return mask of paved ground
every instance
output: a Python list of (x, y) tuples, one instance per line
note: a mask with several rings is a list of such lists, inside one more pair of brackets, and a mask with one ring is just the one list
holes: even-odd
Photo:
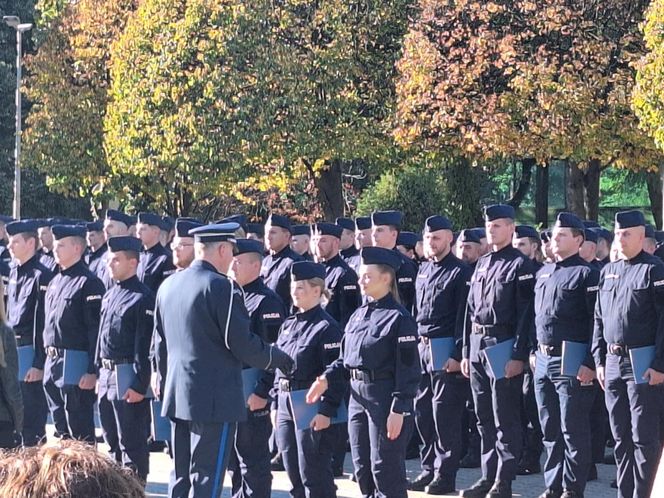
[[(148, 481), (148, 496), (154, 498), (163, 498), (167, 496), (167, 490), (168, 474), (170, 470), (170, 460), (167, 455), (152, 453), (151, 458), (151, 471)], [(599, 479), (587, 485), (585, 498), (607, 498), (616, 496), (615, 490), (609, 488), (609, 481), (615, 477), (615, 467), (611, 465), (598, 465)], [(544, 490), (543, 478), (541, 474), (533, 476), (520, 477), (516, 480), (513, 487), (514, 497), (535, 498)], [(289, 482), (285, 472), (274, 472), (272, 498), (289, 498)], [(357, 485), (346, 477), (335, 480), (338, 487), (337, 498), (361, 498)], [(456, 485), (460, 488), (468, 486), (477, 480), (480, 475), (479, 469), (461, 469)], [(407, 466), (409, 477), (413, 477), (419, 473), (417, 461), (413, 460), (407, 462)], [(409, 492), (409, 497), (416, 498), (422, 498), (431, 496), (424, 493)], [(347, 455), (345, 468), (347, 475), (350, 474), (352, 466), (349, 455)], [(223, 497), (230, 498), (229, 483), (225, 482)]]

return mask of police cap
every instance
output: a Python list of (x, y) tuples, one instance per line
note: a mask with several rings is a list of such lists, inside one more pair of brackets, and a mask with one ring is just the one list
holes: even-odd
[(396, 251), (378, 247), (366, 247), (361, 250), (361, 260), (362, 264), (367, 265), (377, 264), (382, 265), (386, 265), (392, 268), (396, 273), (401, 265), (401, 259), (399, 255)]
[(354, 221), (350, 218), (344, 217), (337, 217), (335, 221), (335, 223), (343, 229), (349, 230), (351, 231), (355, 231), (355, 225)]
[(286, 216), (275, 214), (270, 214), (266, 223), (268, 223), (272, 226), (279, 227), (291, 232), (291, 225), (290, 221)]
[(309, 280), (307, 279), (319, 278), (324, 280), (326, 275), (325, 268), (322, 264), (306, 261), (300, 261), (292, 264), (291, 269), (291, 279), (294, 281)]
[(124, 224), (128, 227), (135, 224), (131, 216), (124, 213), (120, 211), (112, 209), (108, 209), (106, 212), (106, 219), (109, 220), (116, 221), (120, 222)]
[(34, 233), (38, 231), (39, 225), (36, 220), (23, 220), (19, 221), (15, 221), (11, 222), (6, 225), (6, 230), (9, 236), (13, 236), (22, 233)]
[(642, 212), (637, 210), (630, 210), (616, 213), (615, 218), (615, 225), (617, 229), (623, 229), (635, 227), (640, 226), (645, 226), (645, 220), (644, 216)]
[(399, 211), (393, 210), (388, 211), (376, 211), (372, 213), (371, 218), (372, 224), (376, 226), (381, 226), (385, 225), (394, 226), (398, 229), (402, 228), (401, 227), (403, 218), (403, 214)]
[(198, 242), (206, 243), (215, 242), (230, 242), (234, 244), (236, 243), (235, 232), (240, 226), (236, 223), (223, 223), (219, 224), (213, 224), (200, 226), (189, 230), (189, 236), (194, 236), (197, 243)]
[(140, 253), (142, 248), (141, 242), (139, 238), (128, 236), (117, 236), (109, 239), (108, 242), (108, 247), (111, 252), (126, 251), (130, 251)]
[(451, 221), (447, 218), (439, 215), (435, 215), (430, 217), (425, 220), (425, 231), (431, 232), (441, 230), (452, 230), (452, 225)]
[(509, 205), (503, 204), (496, 204), (485, 207), (484, 214), (486, 221), (493, 221), (497, 219), (507, 218), (514, 220), (515, 218), (515, 212), (513, 207)]
[(188, 233), (191, 229), (203, 226), (203, 224), (196, 220), (185, 218), (178, 218), (175, 223), (175, 230), (178, 237), (192, 237), (194, 236)]
[(364, 230), (371, 229), (372, 227), (371, 221), (371, 217), (365, 217), (367, 216), (363, 217), (357, 217), (355, 220), (355, 225), (357, 230)]
[(54, 225), (50, 228), (52, 229), (53, 237), (57, 240), (62, 239), (68, 237), (79, 237), (85, 239), (86, 237), (86, 228), (81, 226), (71, 225)]
[(314, 233), (321, 235), (327, 235), (335, 237), (340, 239), (342, 234), (343, 228), (339, 225), (327, 222), (321, 222), (314, 225)]
[(254, 253), (263, 254), (265, 250), (263, 244), (258, 241), (250, 239), (238, 239), (236, 243), (237, 245), (237, 254)]

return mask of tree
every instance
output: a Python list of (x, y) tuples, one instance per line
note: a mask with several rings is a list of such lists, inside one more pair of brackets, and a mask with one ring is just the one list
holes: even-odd
[(354, 159), (381, 166), (399, 157), (387, 132), (394, 98), (393, 73), (411, 2), (407, 0), (317, 1), (288, 0), (280, 1), (144, 0), (123, 34), (112, 48), (112, 95), (105, 121), (107, 154), (113, 174), (129, 174), (144, 181), (148, 189), (146, 193), (156, 204), (168, 205), (175, 213), (184, 213), (224, 195), (240, 195), (258, 188), (286, 190), (305, 175), (314, 182), (324, 214), (328, 217), (344, 213), (341, 186), (343, 168)]
[(573, 174), (580, 177), (574, 190), (581, 192), (583, 201), (571, 207), (582, 216), (597, 218), (600, 171), (609, 166), (650, 169), (657, 166), (661, 158), (651, 139), (639, 130), (637, 120), (630, 108), (630, 96), (634, 81), (633, 63), (642, 55), (643, 47), (638, 28), (647, 4), (647, 0), (546, 0), (539, 2), (524, 0), (479, 1), (420, 0), (420, 16), (414, 21), (404, 43), (404, 55), (398, 64), (399, 71), (396, 139), (405, 146), (419, 145), (428, 150), (457, 150), (469, 156), (482, 158), (500, 156), (533, 159), (543, 166), (554, 159), (567, 159)]

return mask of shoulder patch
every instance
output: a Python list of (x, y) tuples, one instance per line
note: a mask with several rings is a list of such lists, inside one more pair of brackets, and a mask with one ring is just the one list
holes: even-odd
[(587, 292), (595, 292), (599, 290), (599, 286), (590, 286), (586, 288)]
[(357, 289), (357, 285), (353, 284), (354, 285), (345, 285), (343, 288), (343, 290), (355, 290)]
[(170, 270), (168, 270), (163, 272), (163, 275), (166, 276), (172, 275), (172, 274), (176, 272), (176, 270), (174, 269)]
[(664, 280), (661, 280), (653, 282), (653, 286), (656, 287), (658, 287), (664, 285)]
[(102, 299), (102, 295), (89, 295), (91, 296), (87, 296), (86, 301), (88, 302), (100, 300)]
[(414, 342), (418, 339), (413, 335), (409, 335), (407, 336), (403, 336), (398, 338), (398, 343), (405, 343)]
[(40, 285), (39, 288), (40, 290), (45, 291), (48, 289), (48, 285)]
[(281, 314), (277, 312), (273, 312), (275, 313), (267, 313), (262, 315), (262, 318), (265, 319), (276, 319), (281, 318)]
[(526, 275), (519, 276), (518, 279), (520, 281), (528, 280), (533, 278), (533, 274), (524, 274)]
[(409, 283), (413, 281), (414, 280), (410, 277), (402, 277), (398, 279), (399, 284), (400, 283)]
[(340, 342), (337, 342), (333, 343), (327, 343), (323, 345), (324, 349), (327, 350), (340, 348), (341, 343)]

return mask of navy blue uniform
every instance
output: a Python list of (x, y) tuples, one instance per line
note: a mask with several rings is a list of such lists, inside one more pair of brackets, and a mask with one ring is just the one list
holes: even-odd
[(455, 337), (458, 348), (452, 358), (460, 362), (463, 339), (464, 316), (471, 272), (470, 267), (450, 253), (440, 261), (424, 262), (420, 268), (416, 284), (417, 296), (419, 347), (423, 374), (415, 406), (417, 429), (424, 444), (421, 450), (422, 471), (428, 476), (432, 476), (453, 489), (458, 469), (461, 449), (462, 419), (467, 397), (468, 382), (460, 372), (434, 371), (431, 362), (430, 340), (445, 337)]
[(149, 468), (149, 455), (147, 441), (149, 435), (150, 417), (149, 399), (145, 399), (136, 403), (129, 403), (123, 400), (124, 392), (118, 392), (117, 380), (115, 370), (116, 366), (127, 364), (131, 365), (135, 376), (130, 388), (140, 394), (145, 395), (149, 386), (151, 371), (148, 357), (153, 328), (154, 294), (134, 276), (115, 285), (104, 296), (102, 302), (99, 334), (96, 349), (95, 362), (99, 372), (98, 399), (102, 426), (105, 438), (117, 461), (136, 472), (143, 480), (147, 479)]
[(629, 355), (630, 348), (656, 346), (656, 354), (650, 368), (664, 373), (664, 263), (658, 258), (643, 251), (629, 261), (621, 260), (607, 264), (601, 272), (595, 314), (593, 353), (596, 365), (605, 367), (605, 398), (615, 444), (614, 453), (617, 465), (618, 496), (622, 498), (650, 496), (660, 452), (659, 416), (663, 409), (661, 387), (635, 383)]
[[(269, 402), (264, 409), (253, 411), (247, 410), (247, 420), (238, 424), (235, 441), (235, 447), (229, 462), (229, 470), (232, 474), (232, 495), (236, 498), (250, 497), (257, 498), (269, 498), (271, 494), (271, 483), (269, 439), (272, 431), (270, 416)], [(250, 316), (250, 330), (268, 343), (276, 342), (280, 328), (287, 315), (282, 300), (259, 279), (243, 286), (245, 306)], [(273, 386), (274, 374), (265, 370), (254, 390), (254, 394), (268, 400)]]
[[(32, 367), (40, 370), (44, 370), (45, 354), (43, 339), (45, 294), (47, 287), (53, 276), (51, 271), (39, 262), (39, 256), (35, 255), (21, 266), (17, 264), (11, 269), (7, 288), (7, 324), (15, 331), (17, 346), (33, 346), (35, 353)], [(42, 382), (25, 383), (20, 378), (25, 413), (23, 431), (23, 441), (26, 446), (36, 445), (45, 435), (45, 430), (48, 408)], [(64, 421), (63, 412), (56, 415), (57, 422), (56, 429), (60, 430)]]
[(357, 273), (361, 262), (360, 252), (354, 244), (348, 248), (340, 251), (341, 258)]
[(324, 308), (343, 328), (352, 314), (361, 304), (361, 297), (358, 284), (358, 274), (338, 255), (328, 261), (322, 263), (325, 268), (326, 273), (325, 284), (331, 295), (330, 299)]
[(588, 355), (583, 364), (594, 370), (590, 347), (592, 336), (594, 309), (599, 274), (594, 267), (575, 254), (559, 262), (547, 264), (537, 272), (535, 288), (535, 316), (538, 347), (535, 374), (535, 390), (544, 443), (547, 453), (544, 471), (544, 477), (547, 488), (558, 493), (568, 490), (583, 496), (586, 480), (591, 463), (590, 418), (589, 413), (594, 397), (593, 384), (584, 386), (574, 377), (561, 376), (561, 357), (563, 340), (588, 344)]
[(303, 258), (288, 246), (277, 253), (268, 255), (263, 259), (261, 271), (261, 275), (266, 285), (278, 295), (282, 300), (288, 311), (290, 312), (292, 304), (290, 293), (290, 286), (291, 278), (290, 273), (291, 265), (297, 261), (303, 261)]
[[(356, 478), (363, 496), (382, 498), (403, 498), (407, 496), (407, 483), (405, 469), (405, 451), (413, 430), (413, 403), (421, 377), (421, 373), (417, 343), (417, 325), (409, 312), (389, 294), (379, 300), (365, 303), (352, 315), (345, 329), (340, 358), (327, 369), (326, 374), (330, 383), (336, 374), (351, 379), (348, 429)], [(386, 423), (390, 411), (404, 414), (403, 428), (397, 440), (388, 440), (386, 433)]]
[(99, 277), (101, 271), (105, 271), (102, 269), (100, 270), (100, 267), (106, 265), (106, 254), (108, 250), (107, 242), (102, 245), (95, 251), (91, 251), (88, 255), (86, 260), (89, 268), (93, 273)]
[[(277, 414), (275, 431), (278, 447), (282, 455), (284, 466), (292, 485), (291, 494), (294, 498), (329, 498), (337, 496), (332, 471), (332, 455), (336, 433), (332, 427), (321, 431), (305, 430), (296, 430), (289, 398), (289, 391), (308, 389), (316, 378), (324, 372), (325, 368), (339, 357), (340, 343), (342, 334), (339, 325), (322, 307), (318, 305), (304, 312), (299, 312), (287, 319), (283, 324), (277, 343), (278, 347), (290, 355), (295, 361), (295, 369), (287, 375), (279, 370), (275, 376), (276, 404)], [(346, 390), (346, 382), (340, 377), (331, 382), (320, 402), (318, 413), (330, 417), (334, 416)]]
[(532, 262), (510, 245), (497, 251), (488, 253), (479, 259), (472, 277), (468, 299), (468, 314), (464, 340), (463, 357), (470, 361), (470, 381), (481, 440), (482, 462), (482, 479), (488, 481), (498, 481), (510, 483), (516, 475), (517, 463), (522, 447), (522, 431), (520, 417), (520, 407), (523, 375), (495, 380), (487, 374), (485, 355), (480, 353), (486, 347), (511, 339), (516, 339), (511, 359), (527, 362), (529, 355), (529, 344), (533, 326), (533, 292), (534, 278)]
[(38, 252), (40, 262), (52, 272), (55, 273), (57, 272), (57, 264), (53, 254), (53, 250), (48, 250), (42, 247)]
[(150, 289), (156, 293), (163, 281), (169, 276), (175, 273), (175, 267), (172, 261), (172, 256), (159, 242), (149, 249), (142, 251), (140, 255), (140, 261), (138, 269), (138, 278)]
[(95, 442), (93, 414), (93, 407), (96, 397), (94, 390), (82, 390), (76, 385), (64, 385), (63, 380), (64, 350), (68, 349), (88, 352), (88, 374), (97, 374), (94, 358), (98, 333), (101, 302), (104, 291), (103, 284), (87, 267), (82, 260), (56, 275), (49, 284), (46, 294), (44, 337), (44, 344), (47, 354), (44, 371), (44, 386), (50, 410), (55, 420), (58, 411), (65, 409), (67, 425), (65, 433), (74, 438)]
[(396, 273), (397, 283), (397, 287), (401, 303), (411, 315), (416, 316), (416, 296), (415, 283), (418, 272), (418, 267), (416, 262), (404, 255), (395, 248), (393, 250), (398, 254), (401, 260), (401, 265)]
[(206, 496), (217, 497), (222, 492), (223, 478), (234, 436), (236, 423), (246, 419), (246, 406), (243, 394), (241, 370), (244, 362), (256, 368), (266, 369), (288, 365), (291, 359), (275, 348), (264, 343), (258, 336), (251, 333), (249, 317), (244, 304), (241, 290), (206, 261), (196, 260), (186, 269), (174, 274), (163, 283), (157, 295), (155, 312), (156, 360), (161, 376), (162, 415), (172, 419), (172, 444), (175, 466), (169, 489), (170, 497)]

